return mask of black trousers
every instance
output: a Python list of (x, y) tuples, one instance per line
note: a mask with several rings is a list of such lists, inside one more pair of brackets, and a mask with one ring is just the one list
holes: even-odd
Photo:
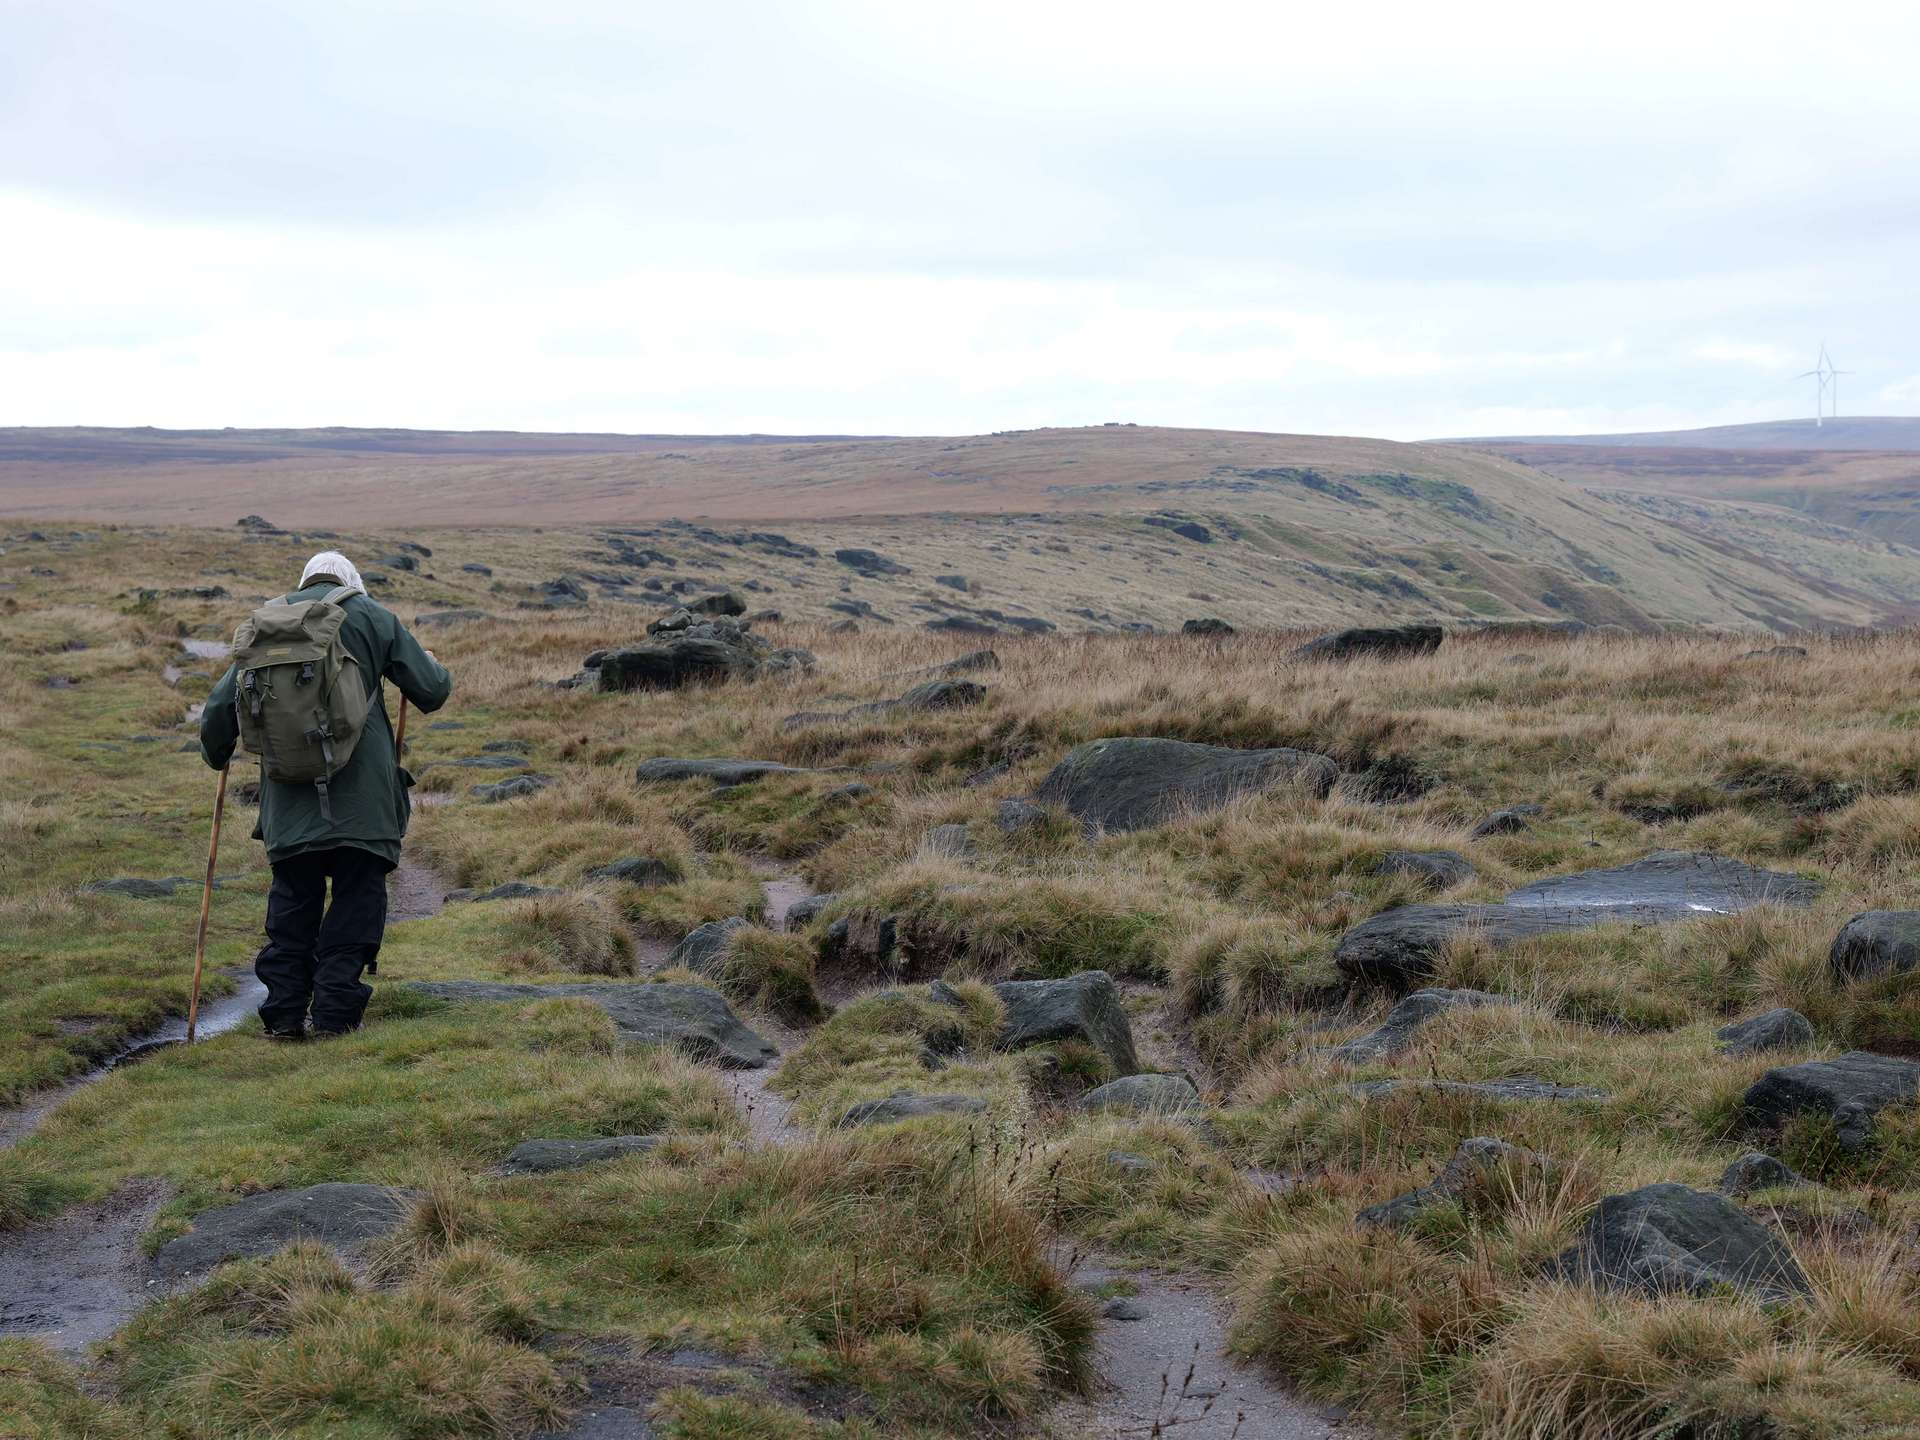
[[(268, 1032), (295, 1036), (304, 1029), (310, 1008), (314, 1033), (342, 1033), (358, 1027), (373, 992), (360, 976), (374, 967), (383, 938), (387, 906), (386, 876), (390, 868), (384, 860), (361, 849), (344, 847), (304, 853), (274, 864), (265, 927), (268, 943), (257, 955), (255, 969), (268, 994), (258, 1011)], [(327, 881), (332, 880), (331, 904), (327, 903)]]

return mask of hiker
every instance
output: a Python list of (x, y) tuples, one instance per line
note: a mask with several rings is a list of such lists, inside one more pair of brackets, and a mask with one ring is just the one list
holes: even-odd
[(214, 769), (225, 768), (240, 741), (262, 760), (259, 820), (252, 836), (265, 841), (273, 873), (265, 926), (268, 942), (256, 958), (255, 972), (268, 991), (259, 1013), (270, 1038), (295, 1041), (312, 1036), (340, 1035), (358, 1027), (372, 993), (361, 972), (374, 973), (386, 923), (386, 875), (397, 866), (410, 814), (411, 776), (400, 766), (379, 680), (388, 679), (422, 712), (437, 711), (450, 697), (453, 677), (388, 610), (366, 596), (358, 570), (338, 552), (325, 551), (308, 560), (296, 591), (259, 609), (236, 631), (234, 663), (208, 696), (201, 727), (202, 758)]

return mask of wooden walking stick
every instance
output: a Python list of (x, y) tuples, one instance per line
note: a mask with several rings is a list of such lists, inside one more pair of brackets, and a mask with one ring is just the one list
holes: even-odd
[(199, 921), (186, 1036), (188, 1045), (195, 1043), (212, 890), (229, 773), (229, 767), (222, 767), (219, 776)]
[(406, 696), (402, 693), (395, 735), (395, 755), (397, 764), (403, 753), (408, 711), (408, 702)]

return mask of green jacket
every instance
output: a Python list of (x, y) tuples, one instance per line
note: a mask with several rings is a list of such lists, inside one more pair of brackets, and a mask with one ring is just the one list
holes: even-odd
[[(413, 781), (397, 764), (395, 742), (379, 678), (391, 680), (411, 704), (427, 714), (442, 708), (454, 688), (450, 673), (427, 653), (389, 610), (357, 593), (343, 600), (346, 616), (339, 635), (365, 675), (375, 678), (366, 727), (351, 758), (329, 786), (333, 821), (323, 820), (314, 786), (262, 780), (260, 814), (253, 838), (265, 840), (271, 863), (313, 850), (343, 847), (361, 848), (397, 865), (411, 810), (407, 789)], [(226, 766), (237, 748), (236, 674), (232, 665), (208, 696), (201, 725), (201, 750), (206, 763), (217, 770)], [(325, 579), (287, 596), (290, 601), (319, 599), (333, 586)]]

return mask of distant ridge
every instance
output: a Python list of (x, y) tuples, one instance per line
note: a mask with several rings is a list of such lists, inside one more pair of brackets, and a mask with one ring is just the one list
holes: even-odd
[(1499, 446), (1522, 445), (1789, 451), (1920, 451), (1920, 417), (1833, 417), (1818, 426), (1809, 418), (1662, 432), (1573, 435), (1494, 436), (1450, 439), (1433, 443)]

